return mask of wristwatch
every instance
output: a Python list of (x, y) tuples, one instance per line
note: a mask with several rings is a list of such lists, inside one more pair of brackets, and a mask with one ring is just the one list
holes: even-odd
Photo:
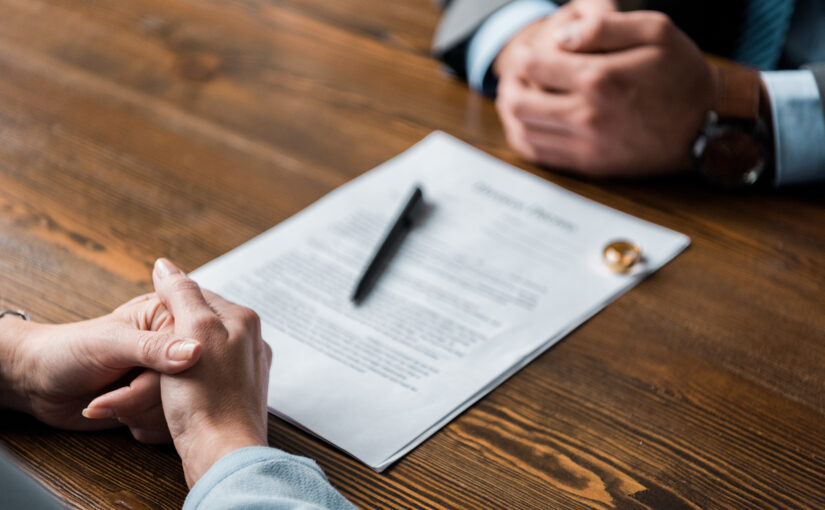
[(770, 127), (770, 115), (767, 98), (757, 71), (739, 65), (711, 65), (715, 86), (715, 94), (712, 109), (700, 134), (693, 145), (693, 153), (696, 169), (713, 185), (726, 188), (744, 188), (771, 181), (773, 174), (773, 143)]

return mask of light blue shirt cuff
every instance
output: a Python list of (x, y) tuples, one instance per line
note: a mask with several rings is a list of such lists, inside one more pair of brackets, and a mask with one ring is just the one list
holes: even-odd
[(466, 56), (467, 77), (469, 85), (475, 89), (483, 91), (484, 80), (495, 58), (508, 41), (522, 29), (533, 22), (554, 13), (558, 7), (553, 3), (547, 0), (516, 0), (501, 8), (488, 18), (476, 31), (470, 41)]
[(186, 499), (182, 510), (246, 509), (250, 510), (284, 508), (352, 510), (353, 506), (330, 485), (321, 469), (310, 459), (289, 454), (281, 450), (267, 447), (247, 447), (232, 452), (217, 461), (195, 484)]
[(761, 77), (766, 86), (770, 100), (775, 146), (776, 163), (774, 185), (779, 186), (804, 183), (825, 179), (825, 120), (818, 88), (812, 72), (806, 70), (762, 72)]

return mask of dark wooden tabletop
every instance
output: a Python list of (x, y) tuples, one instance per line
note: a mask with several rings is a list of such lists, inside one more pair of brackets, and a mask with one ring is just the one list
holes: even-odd
[[(40, 322), (67, 322), (102, 315), (133, 296), (151, 289), (150, 271), (156, 256), (167, 256), (190, 271), (287, 218), (332, 189), (402, 151), (437, 128), (577, 193), (691, 236), (690, 249), (600, 313), (386, 471), (376, 473), (316, 439), (272, 417), (268, 437), (273, 446), (317, 459), (335, 486), (360, 507), (547, 508), (825, 508), (825, 189), (818, 187), (790, 191), (735, 194), (710, 189), (690, 177), (640, 183), (586, 181), (530, 166), (508, 149), (491, 102), (468, 91), (429, 56), (428, 47), (439, 14), (429, 0), (0, 0), (0, 306), (25, 308)], [(50, 429), (21, 414), (0, 412), (0, 442), (19, 456), (24, 467), (74, 508), (177, 508), (187, 492), (174, 449), (138, 444), (126, 432), (72, 433)]]

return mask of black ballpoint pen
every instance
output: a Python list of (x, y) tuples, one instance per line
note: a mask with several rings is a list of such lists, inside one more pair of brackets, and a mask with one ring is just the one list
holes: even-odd
[(412, 228), (418, 212), (418, 207), (423, 201), (423, 194), (420, 187), (416, 186), (399, 215), (396, 219), (359, 279), (351, 296), (351, 301), (357, 305), (363, 300), (372, 288), (408, 233)]

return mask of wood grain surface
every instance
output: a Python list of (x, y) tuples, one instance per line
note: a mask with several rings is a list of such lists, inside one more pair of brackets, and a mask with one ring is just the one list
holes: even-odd
[[(693, 245), (682, 255), (571, 334), (381, 475), (271, 416), (269, 438), (273, 446), (317, 459), (335, 486), (358, 506), (369, 508), (825, 508), (825, 191), (821, 186), (789, 191), (735, 194), (709, 189), (690, 177), (640, 183), (586, 181), (528, 165), (508, 149), (491, 102), (468, 91), (429, 56), (428, 45), (439, 15), (429, 0), (0, 0), (0, 306), (25, 308), (40, 322), (63, 322), (98, 316), (151, 287), (150, 270), (155, 257), (166, 256), (190, 271), (285, 219), (338, 186), (407, 148), (437, 128), (577, 193), (691, 236)], [(73, 508), (179, 508), (187, 492), (175, 450), (138, 444), (124, 431), (84, 434), (52, 430), (23, 415), (0, 411), (0, 442), (19, 456), (22, 465)]]

